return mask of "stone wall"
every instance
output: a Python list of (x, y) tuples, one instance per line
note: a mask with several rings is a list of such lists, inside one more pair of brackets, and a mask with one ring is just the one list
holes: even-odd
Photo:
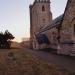
[[(60, 41), (61, 41), (60, 45), (58, 46), (60, 47), (57, 52), (57, 53), (62, 54), (68, 55), (75, 56), (75, 45), (73, 44), (68, 44), (71, 43), (75, 43), (75, 0), (68, 0), (67, 5), (65, 10), (63, 19), (62, 24), (62, 28), (60, 33), (61, 37)], [(67, 44), (61, 44), (65, 42)]]
[(75, 44), (59, 44), (59, 46), (57, 52), (58, 54), (62, 54), (66, 55), (75, 56)]
[[(74, 24), (75, 20), (74, 22), (73, 20), (75, 17), (75, 0), (68, 0), (67, 6), (65, 10), (64, 17), (62, 23), (61, 37), (61, 40), (62, 42), (66, 40), (72, 40), (72, 36), (74, 36), (75, 35), (74, 32), (74, 26), (75, 22)], [(73, 23), (71, 22), (73, 21)], [(62, 34), (63, 34), (63, 35), (62, 36)], [(67, 37), (67, 35), (68, 35), (68, 36)]]

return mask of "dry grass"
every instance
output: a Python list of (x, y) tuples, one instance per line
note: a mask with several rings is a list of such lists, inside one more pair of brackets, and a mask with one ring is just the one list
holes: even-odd
[(37, 58), (31, 54), (24, 51), (24, 53), (22, 50), (16, 49), (12, 49), (14, 50), (0, 50), (0, 75), (74, 75), (72, 74), (67, 71), (63, 70), (59, 68), (55, 65), (49, 65), (46, 61), (42, 60), (41, 60)]

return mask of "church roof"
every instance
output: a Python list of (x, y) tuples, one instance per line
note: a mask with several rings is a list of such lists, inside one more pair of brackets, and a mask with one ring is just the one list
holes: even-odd
[(45, 34), (40, 34), (36, 36), (36, 38), (39, 44), (44, 44), (42, 43), (49, 44), (50, 43), (49, 40)]
[(52, 21), (50, 24), (40, 30), (42, 31), (38, 32), (41, 33), (51, 29), (60, 25), (61, 25), (62, 20), (63, 18), (63, 14), (61, 15)]

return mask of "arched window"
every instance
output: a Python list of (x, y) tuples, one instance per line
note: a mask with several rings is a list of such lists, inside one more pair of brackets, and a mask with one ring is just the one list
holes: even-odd
[(74, 36), (75, 34), (75, 23), (74, 25)]
[(42, 11), (45, 11), (45, 6), (43, 4), (42, 9)]
[(71, 28), (73, 25), (73, 31), (75, 36), (75, 16), (72, 20), (71, 24)]
[(43, 23), (45, 23), (45, 19), (43, 19)]

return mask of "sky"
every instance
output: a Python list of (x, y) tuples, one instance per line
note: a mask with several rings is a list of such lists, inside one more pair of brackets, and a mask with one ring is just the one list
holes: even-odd
[[(0, 0), (0, 33), (2, 31), (3, 33), (6, 29), (7, 30), (15, 36), (15, 41), (20, 42), (22, 41), (22, 38), (29, 38), (30, 36), (30, 20), (29, 5), (32, 4), (33, 4), (34, 0)], [(51, 0), (51, 5), (50, 5), (53, 16), (53, 19), (64, 13), (65, 8), (66, 6), (67, 0)]]

